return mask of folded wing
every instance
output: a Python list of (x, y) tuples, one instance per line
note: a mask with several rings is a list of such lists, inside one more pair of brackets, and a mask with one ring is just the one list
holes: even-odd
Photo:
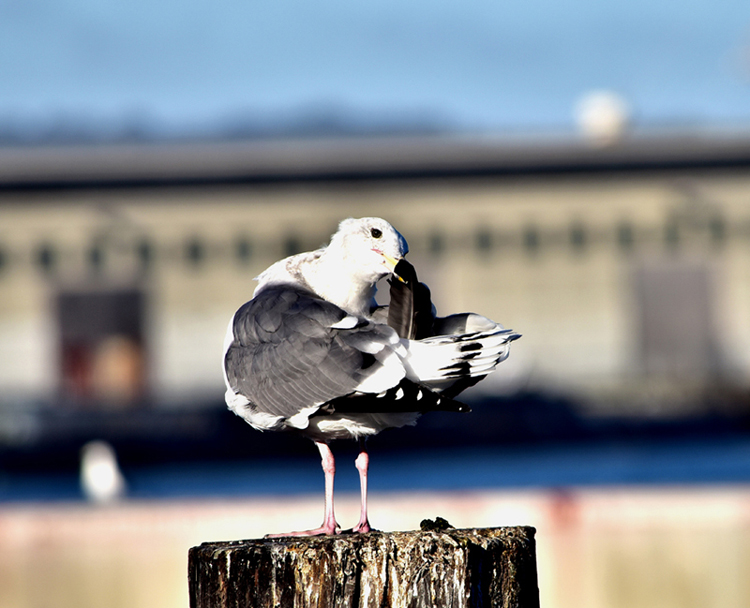
[(350, 315), (335, 305), (301, 288), (285, 285), (263, 289), (237, 311), (230, 324), (225, 342), (224, 370), (229, 407), (255, 427), (266, 431), (287, 427), (306, 429), (311, 416), (345, 412), (420, 412), (438, 409), (463, 410), (465, 406), (433, 391), (407, 375), (406, 349), (394, 330), (388, 326)]

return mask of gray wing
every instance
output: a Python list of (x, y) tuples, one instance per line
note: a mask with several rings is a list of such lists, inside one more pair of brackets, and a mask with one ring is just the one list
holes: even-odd
[(237, 311), (233, 320), (233, 339), (226, 352), (224, 362), (228, 383), (233, 391), (246, 397), (257, 410), (286, 419), (303, 410), (355, 392), (359, 385), (385, 365), (393, 363), (394, 358), (383, 359), (376, 353), (395, 340), (392, 328), (360, 320), (347, 329), (332, 328), (349, 315), (337, 306), (301, 289), (286, 286), (264, 289)]

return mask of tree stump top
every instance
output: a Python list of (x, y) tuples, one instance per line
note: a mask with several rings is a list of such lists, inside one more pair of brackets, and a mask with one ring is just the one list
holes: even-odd
[(295, 537), (206, 543), (191, 549), (189, 555), (190, 593), (191, 608), (289, 607), (401, 607), (444, 606), (539, 607), (535, 557), (534, 529), (530, 527), (495, 528), (356, 534), (299, 538)]

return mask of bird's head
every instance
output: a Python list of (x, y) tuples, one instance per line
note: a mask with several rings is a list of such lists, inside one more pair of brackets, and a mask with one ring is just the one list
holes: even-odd
[(331, 246), (339, 249), (342, 256), (357, 267), (358, 271), (374, 282), (389, 274), (393, 274), (397, 264), (408, 252), (408, 244), (402, 235), (388, 222), (379, 218), (368, 217), (357, 219), (347, 219), (341, 222), (338, 230), (332, 239)]

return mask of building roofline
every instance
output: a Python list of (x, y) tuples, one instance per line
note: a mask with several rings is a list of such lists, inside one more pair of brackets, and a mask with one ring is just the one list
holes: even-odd
[(96, 145), (0, 148), (0, 191), (143, 187), (369, 180), (450, 177), (546, 175), (723, 168), (750, 168), (750, 137), (686, 136), (632, 137), (610, 146), (596, 146), (579, 139), (515, 140), (505, 139), (432, 136), (415, 138), (388, 137), (363, 139), (291, 140), (243, 142)]

